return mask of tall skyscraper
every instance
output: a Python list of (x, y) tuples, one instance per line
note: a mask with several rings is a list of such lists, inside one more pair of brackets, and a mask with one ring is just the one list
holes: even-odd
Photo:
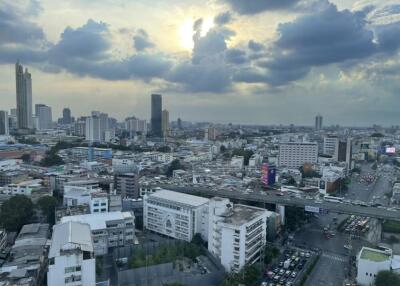
[(322, 115), (318, 114), (315, 118), (315, 130), (320, 130), (322, 129), (323, 119)]
[(33, 127), (32, 120), (32, 88), (31, 75), (26, 68), (24, 73), (23, 66), (17, 62), (15, 66), (16, 82), (16, 90), (17, 120), (17, 124), (18, 128), (23, 129), (29, 129)]
[(9, 133), (9, 127), (8, 112), (6, 111), (0, 111), (0, 135), (8, 135)]
[(162, 98), (161, 94), (152, 94), (151, 97), (151, 128), (153, 135), (158, 136), (156, 137), (161, 137), (163, 136), (162, 129)]
[(36, 104), (35, 107), (35, 114), (38, 122), (38, 126), (36, 127), (40, 130), (49, 129), (51, 129), (53, 124), (52, 119), (52, 112), (51, 107), (47, 106), (43, 104)]
[(178, 118), (177, 121), (177, 125), (178, 129), (182, 129), (182, 122), (181, 118)]
[(85, 133), (86, 139), (87, 140), (91, 142), (100, 142), (101, 140), (100, 127), (100, 120), (99, 116), (95, 115), (90, 116), (86, 117), (86, 121), (85, 125), (86, 131)]
[(168, 111), (164, 109), (162, 112), (162, 127), (163, 135), (164, 137), (168, 135), (169, 125), (169, 113)]
[(63, 118), (62, 120), (63, 124), (68, 124), (72, 123), (71, 112), (72, 111), (68, 108), (64, 108), (63, 111)]

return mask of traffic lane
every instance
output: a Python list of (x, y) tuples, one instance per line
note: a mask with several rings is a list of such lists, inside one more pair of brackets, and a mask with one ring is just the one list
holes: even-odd
[(340, 256), (334, 256), (323, 253), (320, 257), (318, 261), (310, 275), (305, 284), (307, 286), (342, 286), (345, 278), (348, 264), (345, 259)]

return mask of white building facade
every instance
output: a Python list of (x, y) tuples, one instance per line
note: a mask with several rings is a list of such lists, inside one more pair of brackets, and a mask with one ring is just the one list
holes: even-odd
[(204, 240), (208, 240), (208, 199), (167, 190), (159, 190), (157, 192), (144, 196), (143, 211), (143, 224), (146, 229), (178, 239), (190, 242), (196, 233), (200, 233)]
[(314, 142), (287, 142), (279, 144), (279, 166), (285, 166), (289, 168), (297, 169), (302, 166), (306, 163), (310, 163), (312, 164), (317, 163), (318, 157), (318, 144)]

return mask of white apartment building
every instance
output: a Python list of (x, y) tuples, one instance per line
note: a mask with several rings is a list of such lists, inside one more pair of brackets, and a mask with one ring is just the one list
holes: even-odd
[(115, 212), (98, 213), (70, 216), (66, 216), (61, 219), (61, 223), (72, 222), (77, 222), (89, 224), (93, 239), (94, 251), (95, 255), (103, 255), (108, 253), (108, 249), (112, 247), (119, 247), (128, 244), (133, 244), (135, 240), (135, 232), (134, 234), (135, 226), (134, 222), (135, 216), (130, 212), (123, 212), (117, 211)]
[(159, 191), (144, 196), (143, 211), (143, 224), (146, 229), (172, 237), (190, 242), (196, 233), (200, 233), (203, 239), (207, 240), (208, 236), (208, 205), (209, 199), (167, 190), (159, 190)]
[(43, 104), (36, 104), (35, 107), (35, 114), (38, 122), (37, 123), (37, 129), (42, 130), (51, 129), (53, 124), (52, 119), (52, 111), (51, 107), (47, 106)]
[(18, 183), (14, 183), (4, 186), (1, 192), (8, 195), (22, 195), (31, 196), (32, 192), (41, 188), (42, 186), (42, 180), (40, 179), (34, 179), (36, 180), (31, 180), (25, 181)]
[(324, 137), (323, 148), (323, 154), (330, 155), (334, 157), (335, 158), (338, 151), (339, 138), (338, 137), (330, 136), (326, 136)]
[(228, 199), (215, 197), (209, 201), (209, 220), (208, 243), (208, 250), (219, 259), (227, 271), (239, 272), (245, 264), (251, 264), (259, 259), (265, 245), (267, 230), (267, 218), (270, 212), (260, 208), (239, 204), (233, 205)]
[(377, 249), (363, 247), (357, 256), (357, 276), (356, 278), (358, 285), (365, 286), (370, 286), (374, 285), (375, 278), (379, 271), (390, 270), (392, 261), (392, 250), (387, 248)]
[(317, 163), (318, 155), (318, 144), (314, 142), (287, 142), (279, 144), (279, 158), (278, 160), (279, 166), (285, 166), (289, 168), (297, 169), (302, 166), (306, 163)]
[(128, 132), (135, 132), (133, 133), (141, 132), (142, 134), (146, 134), (147, 132), (147, 124), (146, 120), (141, 120), (134, 117), (130, 117), (125, 119), (125, 127)]
[(53, 234), (50, 248), (48, 256), (49, 260), (47, 280), (47, 286), (54, 286), (69, 285), (72, 286), (82, 285), (89, 286), (94, 286), (96, 282), (94, 248), (89, 225), (76, 222), (67, 222), (53, 226)]

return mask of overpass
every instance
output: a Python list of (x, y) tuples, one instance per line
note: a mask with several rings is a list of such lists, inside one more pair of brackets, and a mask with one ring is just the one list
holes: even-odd
[(202, 187), (186, 187), (171, 185), (158, 185), (162, 188), (184, 193), (200, 196), (211, 197), (217, 196), (241, 201), (254, 202), (268, 204), (273, 204), (287, 206), (302, 207), (309, 206), (321, 208), (331, 212), (362, 216), (380, 219), (400, 220), (400, 211), (396, 210), (389, 210), (382, 208), (362, 206), (343, 203), (336, 203), (324, 201), (319, 202), (312, 199), (301, 198), (290, 196), (289, 194), (281, 196), (276, 195), (278, 192), (263, 192), (255, 191), (251, 193), (244, 193), (236, 191), (220, 190), (214, 190)]

